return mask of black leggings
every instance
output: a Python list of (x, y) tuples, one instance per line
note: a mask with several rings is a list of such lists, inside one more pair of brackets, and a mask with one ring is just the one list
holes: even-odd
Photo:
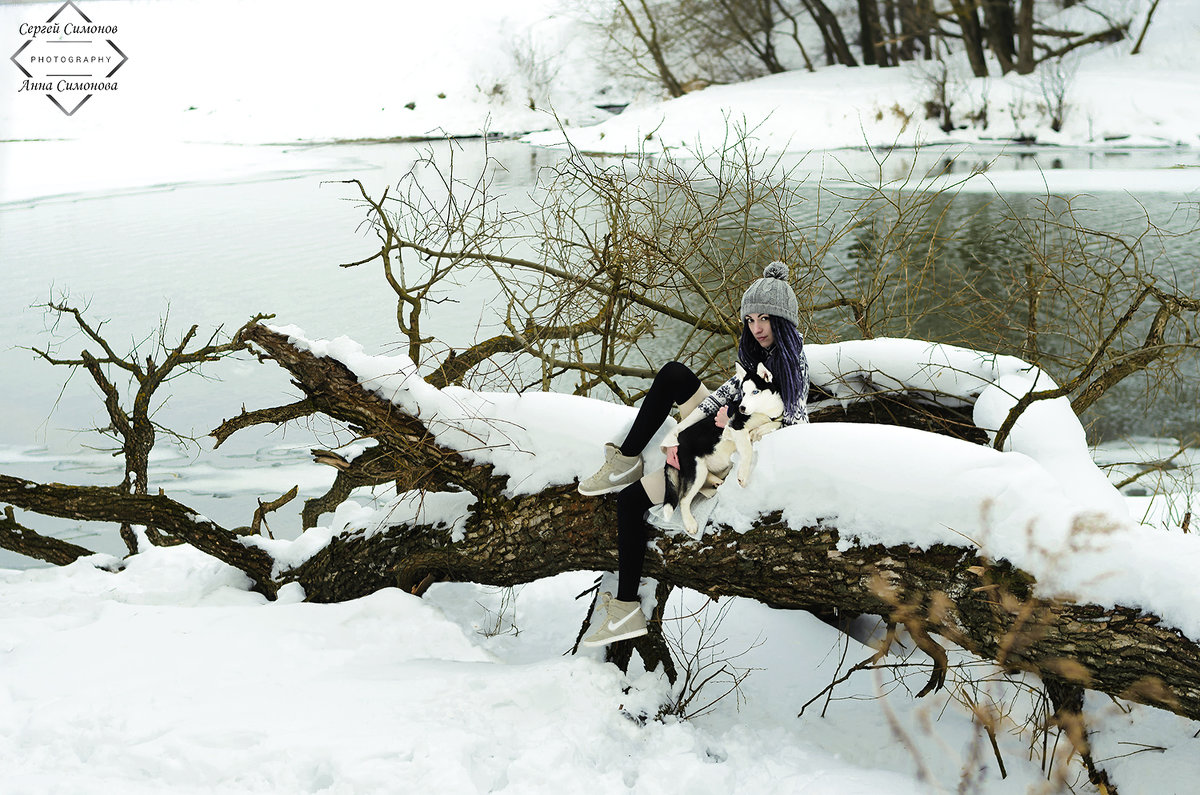
[[(663, 366), (657, 374), (640, 407), (633, 425), (621, 447), (622, 455), (639, 455), (669, 414), (672, 406), (682, 404), (694, 395), (701, 385), (699, 378), (685, 365), (672, 361)], [(647, 538), (645, 513), (653, 504), (641, 483), (637, 482), (619, 491), (617, 499), (618, 549), (619, 563), (617, 600), (637, 601), (645, 555)]]
[(668, 416), (673, 405), (681, 405), (694, 395), (701, 385), (701, 381), (687, 366), (675, 361), (670, 361), (659, 370), (639, 409), (637, 416), (621, 447), (621, 455), (632, 456), (639, 455)]

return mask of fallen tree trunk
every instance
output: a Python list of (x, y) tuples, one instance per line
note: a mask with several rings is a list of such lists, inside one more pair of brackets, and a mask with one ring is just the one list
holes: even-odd
[[(648, 551), (645, 574), (669, 585), (686, 587), (713, 596), (744, 596), (776, 608), (870, 614), (925, 630), (1008, 668), (1050, 676), (1200, 720), (1200, 648), (1191, 638), (1136, 609), (1062, 602), (1037, 596), (1032, 578), (1003, 561), (982, 560), (972, 548), (942, 545), (930, 548), (855, 546), (840, 550), (837, 527), (790, 527), (777, 514), (761, 517), (749, 533), (716, 526), (699, 541), (675, 535), (657, 535)], [(373, 533), (338, 536), (308, 561), (283, 575), (284, 581), (301, 583), (310, 601), (341, 601), (390, 586), (416, 592), (435, 579), (510, 586), (573, 570), (613, 570), (617, 565), (613, 500), (578, 496), (572, 484), (552, 487), (531, 495), (506, 497), (504, 480), (487, 465), (474, 465), (454, 451), (440, 446), (422, 422), (360, 386), (355, 375), (340, 362), (293, 347), (285, 336), (259, 326), (246, 337), (289, 371), (317, 409), (345, 422), (388, 447), (408, 488), (468, 490), (475, 498), (458, 541), (448, 527), (396, 525)]]
[[(973, 548), (945, 545), (927, 547), (851, 545), (841, 550), (836, 526), (791, 527), (777, 513), (760, 517), (745, 534), (717, 524), (699, 542), (680, 535), (654, 534), (644, 573), (667, 586), (686, 587), (713, 597), (744, 596), (776, 608), (874, 615), (906, 626), (918, 642), (934, 634), (1013, 671), (1026, 671), (1200, 719), (1200, 648), (1191, 638), (1136, 609), (1064, 602), (1038, 596), (1032, 577), (1005, 562), (982, 559)], [(337, 359), (316, 355), (268, 327), (254, 325), (244, 337), (289, 372), (304, 394), (304, 410), (325, 413), (380, 443), (368, 460), (377, 480), (396, 481), (400, 492), (469, 492), (474, 498), (461, 527), (401, 524), (339, 535), (298, 567), (283, 570), (254, 540), (219, 526), (163, 495), (130, 495), (117, 489), (40, 484), (0, 475), (0, 502), (47, 515), (156, 526), (247, 573), (257, 590), (272, 598), (285, 583), (299, 583), (310, 601), (327, 602), (350, 600), (389, 586), (420, 594), (433, 581), (468, 581), (505, 587), (575, 570), (614, 570), (617, 564), (613, 499), (581, 497), (569, 483), (519, 497), (506, 494), (507, 479), (440, 444), (421, 420), (361, 386), (355, 374)], [(861, 419), (912, 424), (968, 437), (977, 432), (949, 415), (924, 414), (891, 404), (866, 408)], [(936, 686), (944, 674), (936, 665), (929, 686)], [(945, 657), (935, 645), (927, 648), (935, 662)], [(236, 420), (240, 428), (252, 424), (244, 416)], [(564, 645), (575, 629), (564, 627)], [(272, 422), (274, 413), (254, 413)]]
[[(744, 535), (720, 526), (700, 543), (674, 536), (660, 536), (648, 552), (645, 575), (713, 596), (744, 596), (777, 608), (870, 614), (907, 623), (917, 620), (926, 630), (1010, 669), (1059, 675), (1092, 689), (1200, 719), (1200, 648), (1190, 639), (1137, 610), (1043, 600), (1033, 595), (1031, 578), (1006, 564), (981, 560), (969, 549), (946, 546), (924, 549), (872, 546), (839, 551), (836, 528), (790, 528), (775, 514)], [(573, 570), (615, 570), (615, 516), (610, 500), (578, 497), (571, 487), (557, 487), (537, 495), (483, 505), (468, 518), (466, 537), (455, 544), (449, 530), (430, 527), (395, 527), (365, 539), (362, 535), (339, 538), (285, 578), (301, 583), (313, 601), (339, 601), (390, 586), (412, 591), (430, 579), (510, 586)]]

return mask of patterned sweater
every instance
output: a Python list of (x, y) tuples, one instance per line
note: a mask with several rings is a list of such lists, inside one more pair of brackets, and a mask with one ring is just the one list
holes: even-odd
[[(723, 384), (700, 403), (698, 409), (711, 418), (723, 407), (736, 405), (742, 398), (741, 382), (736, 375)], [(784, 427), (799, 423), (808, 423), (808, 418), (806, 405), (809, 389), (809, 369), (806, 356), (801, 351), (800, 362), (800, 381), (799, 398), (796, 405), (790, 411), (786, 410), (781, 422)]]

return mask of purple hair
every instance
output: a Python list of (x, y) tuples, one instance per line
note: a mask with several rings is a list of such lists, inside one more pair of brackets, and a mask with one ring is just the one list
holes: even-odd
[(748, 321), (744, 319), (738, 346), (738, 360), (747, 371), (755, 371), (760, 363), (765, 364), (779, 388), (788, 415), (794, 416), (807, 400), (808, 385), (807, 368), (803, 351), (803, 341), (796, 327), (790, 320), (778, 316), (768, 315), (775, 342), (771, 349), (764, 349), (750, 331)]

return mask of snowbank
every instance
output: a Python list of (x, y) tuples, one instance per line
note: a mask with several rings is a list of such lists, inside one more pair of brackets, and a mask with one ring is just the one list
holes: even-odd
[[(798, 791), (914, 795), (929, 791), (911, 772), (913, 759), (879, 718), (870, 677), (846, 684), (840, 693), (862, 699), (833, 710), (827, 720), (796, 721), (796, 710), (835, 674), (837, 633), (806, 614), (770, 611), (747, 601), (725, 623), (734, 651), (756, 647), (737, 663), (774, 671), (751, 679), (708, 720), (643, 722), (669, 696), (665, 680), (656, 675), (625, 676), (594, 652), (565, 657), (585, 606), (572, 598), (590, 582), (591, 574), (562, 575), (511, 592), (467, 584), (435, 585), (423, 599), (390, 589), (345, 604), (311, 604), (285, 598), (271, 604), (247, 590), (242, 575), (187, 546), (144, 551), (116, 578), (85, 560), (60, 568), (0, 573), (0, 746), (5, 792), (151, 795), (219, 792), (350, 795), (394, 792), (399, 785), (435, 792), (549, 794), (585, 789), (590, 793), (790, 794)], [(939, 780), (954, 781), (961, 760), (933, 737), (917, 735)], [(1001, 792), (1015, 780), (1034, 786), (1038, 767), (1010, 761), (1007, 781), (990, 771), (984, 792)], [(941, 694), (919, 706), (903, 695), (892, 708), (911, 732), (921, 723), (920, 710), (946, 706)], [(940, 721), (964, 737), (971, 732), (968, 714), (949, 712)], [(867, 737), (870, 751), (843, 757), (846, 739)], [(1019, 743), (1012, 740), (1005, 753), (1021, 760)], [(672, 608), (670, 615), (691, 614), (698, 605)], [(869, 651), (851, 640), (855, 659)]]

